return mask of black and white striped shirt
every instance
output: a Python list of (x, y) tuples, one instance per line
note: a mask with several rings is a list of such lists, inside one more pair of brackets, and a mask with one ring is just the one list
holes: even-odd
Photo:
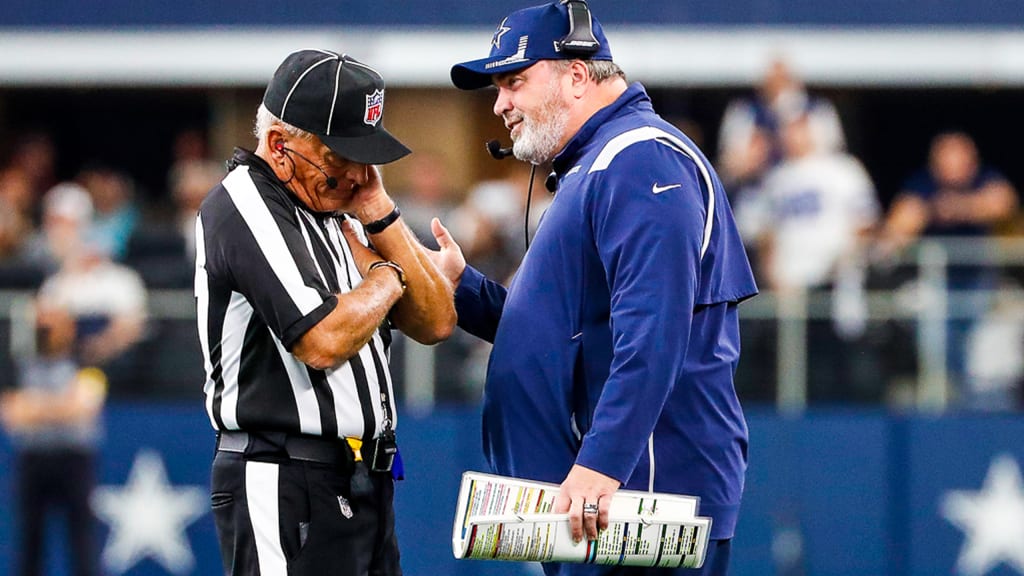
[(231, 171), (203, 202), (197, 219), (195, 291), (200, 341), (204, 357), (206, 408), (214, 429), (297, 433), (328, 437), (356, 437), (368, 440), (380, 434), (385, 418), (395, 419), (394, 395), (388, 365), (389, 332), (383, 327), (357, 355), (333, 370), (319, 370), (308, 367), (288, 352), (299, 338), (336, 308), (337, 294), (351, 291), (362, 279), (339, 225), (346, 216), (312, 212), (282, 185), (262, 158), (237, 148), (230, 164)]

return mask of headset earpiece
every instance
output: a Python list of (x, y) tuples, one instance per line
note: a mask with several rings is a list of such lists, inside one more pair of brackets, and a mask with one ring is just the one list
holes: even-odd
[(562, 0), (562, 3), (567, 5), (569, 20), (569, 33), (556, 43), (558, 50), (564, 53), (584, 59), (588, 58), (600, 50), (600, 43), (593, 34), (592, 25), (592, 18), (586, 0)]
[(279, 152), (283, 152), (285, 150), (285, 146), (283, 142), (283, 141), (278, 140), (280, 141), (275, 142), (274, 147), (275, 150)]

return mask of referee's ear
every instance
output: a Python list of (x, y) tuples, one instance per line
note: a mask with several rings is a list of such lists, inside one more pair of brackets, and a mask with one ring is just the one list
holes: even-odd
[(277, 163), (282, 161), (286, 153), (287, 139), (285, 132), (276, 127), (272, 127), (264, 134), (263, 141), (259, 143), (259, 148), (263, 149), (269, 157), (264, 159)]

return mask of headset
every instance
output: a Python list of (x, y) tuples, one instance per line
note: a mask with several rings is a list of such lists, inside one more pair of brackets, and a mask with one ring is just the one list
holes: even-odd
[(325, 176), (325, 184), (328, 189), (336, 189), (338, 186), (338, 180), (334, 177), (327, 174), (325, 170), (302, 154), (290, 148), (286, 147), (282, 141), (277, 141), (274, 145), (275, 150), (287, 154), (288, 152), (293, 153), (311, 165), (319, 171)]
[(556, 49), (561, 52), (585, 59), (598, 52), (600, 48), (600, 44), (593, 33), (592, 24), (592, 17), (586, 0), (561, 0), (561, 4), (567, 5), (569, 20), (569, 33), (555, 43)]

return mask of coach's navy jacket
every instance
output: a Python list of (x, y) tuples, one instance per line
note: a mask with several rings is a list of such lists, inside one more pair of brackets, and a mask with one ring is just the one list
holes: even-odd
[(575, 462), (621, 480), (627, 488), (700, 495), (702, 515), (713, 516), (713, 539), (732, 537), (743, 488), (748, 431), (732, 382), (740, 351), (736, 304), (757, 291), (722, 185), (705, 157), (685, 135), (655, 114), (643, 86), (634, 83), (618, 100), (591, 118), (553, 161), (559, 188), (508, 291), (467, 267), (455, 296), (461, 327), (494, 343), (487, 374), (483, 414), (485, 456), (496, 473), (560, 483)]

